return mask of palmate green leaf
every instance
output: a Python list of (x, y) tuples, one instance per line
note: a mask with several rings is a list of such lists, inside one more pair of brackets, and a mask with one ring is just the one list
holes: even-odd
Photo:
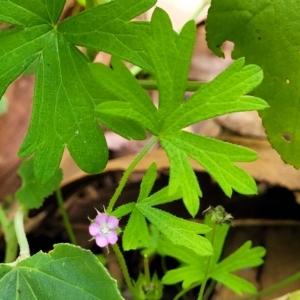
[(192, 250), (197, 254), (201, 256), (210, 256), (212, 253), (212, 249), (211, 245), (208, 240), (198, 234), (207, 232), (211, 229), (207, 226), (193, 222), (188, 221), (181, 219), (161, 210), (139, 203), (136, 206), (139, 211), (164, 235), (173, 243), (177, 245), (183, 245), (188, 248)]
[(214, 80), (200, 88), (186, 101), (179, 106), (164, 122), (164, 134), (168, 134), (179, 130), (193, 124), (210, 118), (228, 113), (239, 111), (258, 110), (264, 109), (268, 107), (267, 103), (261, 99), (251, 96), (246, 95), (261, 83), (263, 76), (262, 69), (255, 65), (250, 65), (244, 66), (245, 62), (244, 58), (240, 58), (230, 66), (223, 72), (217, 76)]
[(232, 272), (246, 268), (255, 267), (261, 265), (266, 252), (265, 248), (261, 247), (255, 247), (251, 248), (252, 244), (249, 240), (237, 250), (229, 256), (224, 259), (219, 263), (217, 263), (212, 267), (210, 276), (215, 280), (222, 283), (234, 291), (238, 294), (242, 294), (243, 292), (252, 293), (256, 293), (256, 288), (252, 284), (241, 278), (231, 273)]
[(146, 48), (157, 79), (159, 95), (159, 101), (158, 118), (161, 122), (182, 103), (184, 96), (190, 65), (191, 58), (195, 41), (196, 30), (194, 21), (190, 21), (182, 28), (181, 32), (178, 36), (172, 28), (171, 20), (167, 14), (160, 8), (156, 8), (152, 16), (150, 28), (150, 35), (143, 31), (140, 31), (141, 38)]
[[(255, 293), (256, 289), (255, 286), (246, 280), (238, 276), (231, 273), (232, 272), (247, 268), (258, 266), (263, 263), (262, 257), (265, 255), (265, 249), (262, 247), (257, 247), (251, 248), (251, 242), (248, 241), (233, 253), (218, 263), (229, 227), (226, 223), (221, 225), (216, 225), (213, 249), (213, 253), (210, 264), (209, 277), (225, 285), (238, 294), (247, 293)], [(202, 281), (209, 261), (207, 257), (195, 255), (193, 251), (182, 246), (177, 246), (171, 243), (162, 237), (159, 237), (158, 248), (158, 254), (165, 256), (170, 256), (178, 260), (180, 264), (178, 268), (172, 270), (168, 270), (162, 279), (163, 284), (174, 284), (182, 282), (183, 288), (189, 288), (193, 283)], [(205, 225), (213, 226), (209, 216), (205, 218)], [(212, 230), (206, 234), (206, 238), (211, 238)]]
[(256, 288), (253, 284), (246, 280), (236, 275), (229, 273), (223, 273), (218, 276), (212, 277), (216, 280), (229, 288), (235, 292), (236, 294), (241, 295), (244, 293), (254, 294), (257, 292)]
[[(157, 120), (155, 116), (157, 110), (152, 101), (144, 90), (140, 86), (128, 69), (120, 60), (113, 58), (112, 61), (112, 69), (109, 68), (102, 64), (91, 64), (90, 67), (92, 73), (99, 84), (102, 91), (102, 102), (97, 106), (96, 111), (97, 118), (103, 123), (103, 118), (107, 118), (107, 116), (115, 116), (115, 117), (127, 120), (129, 119), (133, 121), (138, 122), (145, 128), (151, 132), (157, 132), (156, 125)], [(107, 127), (114, 130), (113, 126), (117, 124), (112, 124)], [(101, 79), (105, 77), (105, 81)]]
[[(238, 146), (230, 144), (225, 142), (183, 131), (179, 131), (176, 133), (161, 139), (163, 147), (165, 148), (169, 157), (172, 157), (172, 152), (175, 148), (182, 156), (187, 155), (194, 159), (206, 169), (219, 184), (227, 196), (231, 196), (233, 189), (243, 194), (255, 194), (257, 189), (254, 179), (242, 169), (233, 164), (234, 162), (243, 161), (252, 161), (256, 159), (257, 155), (254, 151)], [(183, 178), (184, 174), (180, 173), (180, 174)], [(172, 159), (169, 160), (172, 164)], [(171, 181), (172, 179), (172, 172), (171, 174)], [(175, 166), (176, 169), (179, 166)]]
[(300, 43), (300, 33), (298, 29), (298, 21), (300, 10), (300, 5), (298, 1), (285, 0), (271, 1), (267, 0), (257, 1), (253, 0), (247, 1), (213, 0), (208, 16), (207, 27), (207, 39), (209, 48), (218, 55), (222, 57), (221, 46), (226, 39), (234, 43), (234, 50), (232, 54), (234, 58), (245, 56), (247, 63), (254, 63), (258, 65), (264, 70), (265, 76), (263, 82), (254, 94), (265, 99), (269, 103), (270, 108), (260, 112), (268, 138), (272, 145), (279, 153), (284, 161), (298, 168), (300, 167), (300, 137), (299, 110), (294, 108), (299, 107), (300, 97), (298, 86), (300, 75), (299, 65), (300, 61), (299, 51)]
[(81, 169), (88, 173), (97, 173), (102, 171), (106, 164), (108, 156), (106, 142), (103, 133), (95, 121), (94, 111), (95, 105), (98, 101), (97, 94), (97, 90), (92, 85), (92, 80), (90, 80), (89, 70), (86, 59), (75, 47), (67, 44), (60, 35), (53, 37), (51, 41), (45, 46), (39, 60), (36, 80), (34, 97), (35, 99), (31, 121), (28, 132), (19, 152), (20, 157), (25, 157), (34, 152), (35, 175), (43, 183), (49, 181), (53, 176), (60, 163), (65, 145), (73, 158)]
[[(158, 245), (158, 254), (165, 256), (170, 256), (181, 262), (178, 268), (172, 270), (168, 270), (162, 279), (163, 284), (174, 284), (182, 282), (182, 288), (188, 288), (192, 284), (203, 280), (207, 266), (208, 261), (208, 257), (201, 256), (197, 255), (191, 250), (183, 246), (174, 245), (165, 239), (160, 237)], [(222, 224), (222, 226), (217, 226), (215, 230), (215, 236), (213, 248), (213, 254), (211, 260), (212, 265), (216, 264), (219, 259), (222, 252), (223, 247), (225, 239), (227, 235), (230, 226), (226, 224)], [(205, 224), (212, 227), (212, 224), (210, 216), (205, 216)], [(212, 231), (210, 231), (204, 235), (209, 240), (211, 240)]]
[(262, 70), (258, 66), (252, 65), (244, 66), (244, 59), (240, 59), (212, 81), (201, 88), (188, 100), (184, 102), (184, 94), (187, 81), (191, 55), (193, 50), (195, 38), (195, 24), (191, 21), (187, 23), (179, 34), (173, 31), (169, 17), (163, 10), (157, 8), (153, 14), (150, 25), (145, 31), (140, 30), (139, 34), (157, 80), (159, 95), (158, 110), (154, 107), (137, 82), (133, 83), (133, 77), (124, 65), (118, 61), (114, 62), (112, 70), (104, 66), (91, 66), (92, 73), (97, 78), (104, 77), (108, 79), (104, 82), (99, 82), (100, 86), (107, 91), (106, 100), (96, 107), (98, 115), (103, 113), (120, 118), (129, 118), (141, 124), (147, 130), (159, 138), (160, 143), (166, 151), (170, 162), (170, 195), (180, 191), (185, 205), (190, 214), (194, 216), (199, 210), (199, 199), (202, 195), (197, 179), (190, 165), (189, 158), (193, 158), (206, 169), (218, 182), (226, 194), (230, 197), (233, 189), (246, 194), (256, 193), (256, 186), (254, 180), (245, 172), (233, 164), (237, 162), (253, 161), (257, 157), (254, 152), (244, 148), (182, 132), (185, 127), (208, 118), (232, 112), (263, 109), (269, 106), (262, 99), (244, 95), (250, 92), (261, 83), (263, 76)]
[(33, 168), (33, 163), (35, 162), (31, 159), (23, 162), (19, 169), (18, 173), (22, 180), (22, 185), (16, 193), (16, 197), (20, 203), (30, 209), (34, 208), (38, 208), (42, 205), (45, 198), (51, 194), (58, 188), (61, 182), (63, 177), (61, 169), (57, 169), (53, 178), (45, 185), (41, 185), (36, 179), (34, 175)]
[[(141, 55), (142, 51), (135, 28), (146, 28), (145, 24), (131, 23), (127, 21), (146, 10), (155, 3), (155, 0), (131, 1), (118, 0), (99, 6), (68, 19), (56, 25), (65, 4), (64, 0), (25, 1), (17, 0), (0, 0), (0, 20), (16, 26), (0, 32), (0, 96), (2, 96), (8, 85), (32, 64), (37, 61), (33, 111), (28, 133), (23, 143), (19, 153), (22, 158), (35, 153), (35, 174), (40, 183), (46, 183), (53, 177), (60, 163), (64, 148), (67, 147), (71, 155), (81, 169), (89, 173), (97, 173), (102, 171), (106, 164), (108, 156), (107, 146), (103, 134), (96, 121), (95, 107), (100, 103), (100, 91), (91, 76), (87, 59), (73, 44), (86, 46), (118, 55), (122, 53), (121, 57), (143, 67), (151, 68)], [(124, 135), (130, 138), (144, 139), (145, 135), (144, 129), (135, 122), (131, 122), (131, 127), (124, 131)], [(116, 127), (121, 128), (125, 124), (120, 120)], [(99, 38), (95, 39), (91, 31), (95, 31)], [(95, 45), (90, 45), (90, 40), (95, 41)], [(110, 124), (116, 120), (106, 120)]]
[(130, 20), (140, 15), (153, 6), (157, 0), (120, 0), (107, 3), (86, 11), (76, 16), (67, 19), (58, 26), (58, 31), (63, 34), (64, 38), (70, 43), (114, 54), (122, 59), (129, 61), (147, 70), (152, 69), (148, 62), (144, 59), (145, 55), (143, 55), (144, 50), (141, 44), (139, 37), (135, 33), (137, 27), (137, 23), (131, 23)]
[[(22, 300), (35, 299), (43, 299), (47, 300), (54, 299), (64, 299), (69, 300), (73, 299), (92, 300), (112, 300), (123, 299), (118, 289), (116, 280), (111, 277), (106, 269), (92, 253), (77, 246), (66, 244), (56, 244), (53, 250), (47, 254), (40, 252), (29, 258), (21, 261), (15, 267), (7, 264), (0, 264), (0, 281), (1, 299), (18, 299)], [(80, 280), (77, 279), (80, 273)]]

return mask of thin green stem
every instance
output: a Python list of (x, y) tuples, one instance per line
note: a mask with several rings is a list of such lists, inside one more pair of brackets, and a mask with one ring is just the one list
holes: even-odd
[(131, 280), (126, 264), (124, 257), (117, 244), (113, 244), (112, 247), (116, 255), (120, 265), (124, 278), (128, 288), (132, 294), (133, 296), (135, 292), (134, 290), (134, 287)]
[(130, 175), (136, 166), (145, 155), (157, 141), (158, 139), (157, 137), (153, 136), (148, 142), (142, 150), (136, 157), (124, 173), (119, 184), (119, 185), (111, 199), (107, 208), (106, 211), (109, 215), (112, 211), (114, 206), (124, 187)]
[(60, 188), (58, 188), (55, 192), (59, 208), (59, 209), (61, 213), (64, 225), (67, 231), (68, 237), (72, 244), (77, 245), (77, 241), (73, 230), (68, 216), (67, 212), (65, 208), (63, 199), (62, 194)]
[(241, 299), (244, 300), (254, 300), (260, 297), (271, 294), (276, 291), (298, 280), (300, 280), (300, 271), (278, 283), (259, 292), (254, 295)]
[(12, 262), (16, 259), (17, 255), (18, 244), (15, 231), (14, 229), (14, 225), (13, 221), (9, 221), (4, 210), (2, 206), (0, 204), (0, 223), (2, 228), (5, 241), (6, 248), (5, 251), (5, 256), (4, 263), (8, 263)]
[(146, 255), (144, 255), (144, 271), (148, 286), (149, 284), (150, 286), (151, 280), (151, 279), (149, 267), (149, 263), (148, 256)]
[[(209, 278), (209, 276), (213, 255), (209, 258), (208, 262), (204, 277), (203, 281), (202, 281), (199, 294), (197, 300), (203, 300), (203, 297), (205, 289), (206, 284)], [(211, 238), (211, 242), (213, 249), (214, 247), (214, 242), (216, 230), (216, 226), (217, 226), (215, 222), (213, 222)]]
[(18, 260), (11, 264), (15, 264), (18, 262), (29, 257), (30, 257), (30, 251), (29, 246), (24, 227), (24, 216), (27, 216), (28, 212), (28, 209), (21, 206), (19, 206), (14, 218), (14, 224), (16, 235), (20, 249)]
[(217, 282), (214, 280), (212, 280), (209, 285), (205, 292), (204, 297), (203, 295), (203, 300), (207, 300), (211, 298), (210, 297), (216, 286)]
[(194, 283), (187, 288), (186, 288), (182, 290), (177, 294), (176, 295), (173, 299), (173, 300), (177, 300), (184, 296), (187, 292), (193, 289), (201, 284), (201, 281), (198, 281)]
[[(142, 88), (143, 88), (146, 90), (157, 90), (158, 88), (158, 86), (157, 81), (153, 80), (138, 80), (138, 81)], [(186, 87), (186, 91), (196, 91), (202, 86), (206, 84), (206, 82), (194, 81), (188, 81)]]

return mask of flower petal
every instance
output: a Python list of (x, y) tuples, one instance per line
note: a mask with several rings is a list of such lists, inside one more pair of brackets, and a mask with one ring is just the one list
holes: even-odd
[(97, 215), (95, 219), (95, 222), (101, 225), (106, 224), (107, 222), (108, 215), (104, 213), (101, 213)]
[(106, 238), (108, 242), (108, 243), (113, 244), (115, 244), (117, 242), (118, 238), (117, 233), (114, 231), (110, 231), (108, 235), (107, 234)]
[(108, 239), (105, 236), (101, 235), (97, 235), (95, 239), (96, 240), (96, 244), (100, 247), (102, 248), (107, 246), (109, 242), (108, 243)]
[(94, 236), (98, 235), (100, 231), (99, 224), (95, 223), (93, 223), (89, 225), (89, 231), (90, 235)]
[(114, 228), (118, 227), (119, 223), (119, 221), (116, 217), (112, 216), (108, 216), (107, 220), (107, 224), (110, 229), (114, 229)]

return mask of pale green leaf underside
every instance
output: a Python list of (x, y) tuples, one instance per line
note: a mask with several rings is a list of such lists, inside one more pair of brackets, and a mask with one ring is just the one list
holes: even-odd
[(284, 161), (300, 168), (300, 113), (298, 109), (300, 101), (300, 97), (298, 85), (300, 78), (300, 57), (299, 53), (300, 43), (300, 34), (298, 26), (299, 22), (300, 6), (299, 2), (282, 0), (274, 1), (265, 0), (259, 1), (253, 0), (247, 1), (213, 0), (208, 16), (207, 29), (207, 38), (209, 47), (218, 55), (222, 55), (220, 48), (223, 42), (228, 40), (235, 43), (233, 54), (234, 59), (245, 55), (247, 63), (253, 63), (259, 65), (264, 71), (265, 76), (262, 84), (254, 93), (266, 100), (271, 108), (260, 112), (268, 137), (272, 145), (280, 154)]
[(43, 204), (44, 198), (48, 196), (54, 192), (59, 186), (63, 176), (61, 169), (57, 169), (53, 178), (45, 185), (41, 185), (36, 179), (34, 175), (33, 169), (33, 159), (23, 162), (18, 172), (22, 179), (22, 185), (16, 193), (16, 197), (18, 201), (26, 207), (30, 209), (35, 208), (39, 208)]
[[(123, 299), (118, 291), (116, 280), (110, 277), (106, 269), (92, 253), (79, 247), (67, 244), (56, 244), (53, 251), (47, 254), (40, 252), (29, 258), (20, 262), (14, 267), (0, 263), (0, 281), (1, 299), (18, 299), (22, 300), (35, 299), (41, 299), (45, 300), (60, 299), (72, 300), (76, 299), (89, 300), (112, 300)], [(80, 273), (80, 280), (77, 279)]]

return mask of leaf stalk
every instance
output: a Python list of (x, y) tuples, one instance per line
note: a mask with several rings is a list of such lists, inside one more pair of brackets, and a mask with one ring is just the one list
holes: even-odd
[(158, 139), (157, 137), (153, 136), (148, 142), (145, 146), (132, 162), (128, 168), (124, 173), (118, 186), (113, 196), (112, 197), (106, 210), (107, 214), (111, 213), (115, 204), (123, 189), (130, 175), (136, 166), (157, 141)]

